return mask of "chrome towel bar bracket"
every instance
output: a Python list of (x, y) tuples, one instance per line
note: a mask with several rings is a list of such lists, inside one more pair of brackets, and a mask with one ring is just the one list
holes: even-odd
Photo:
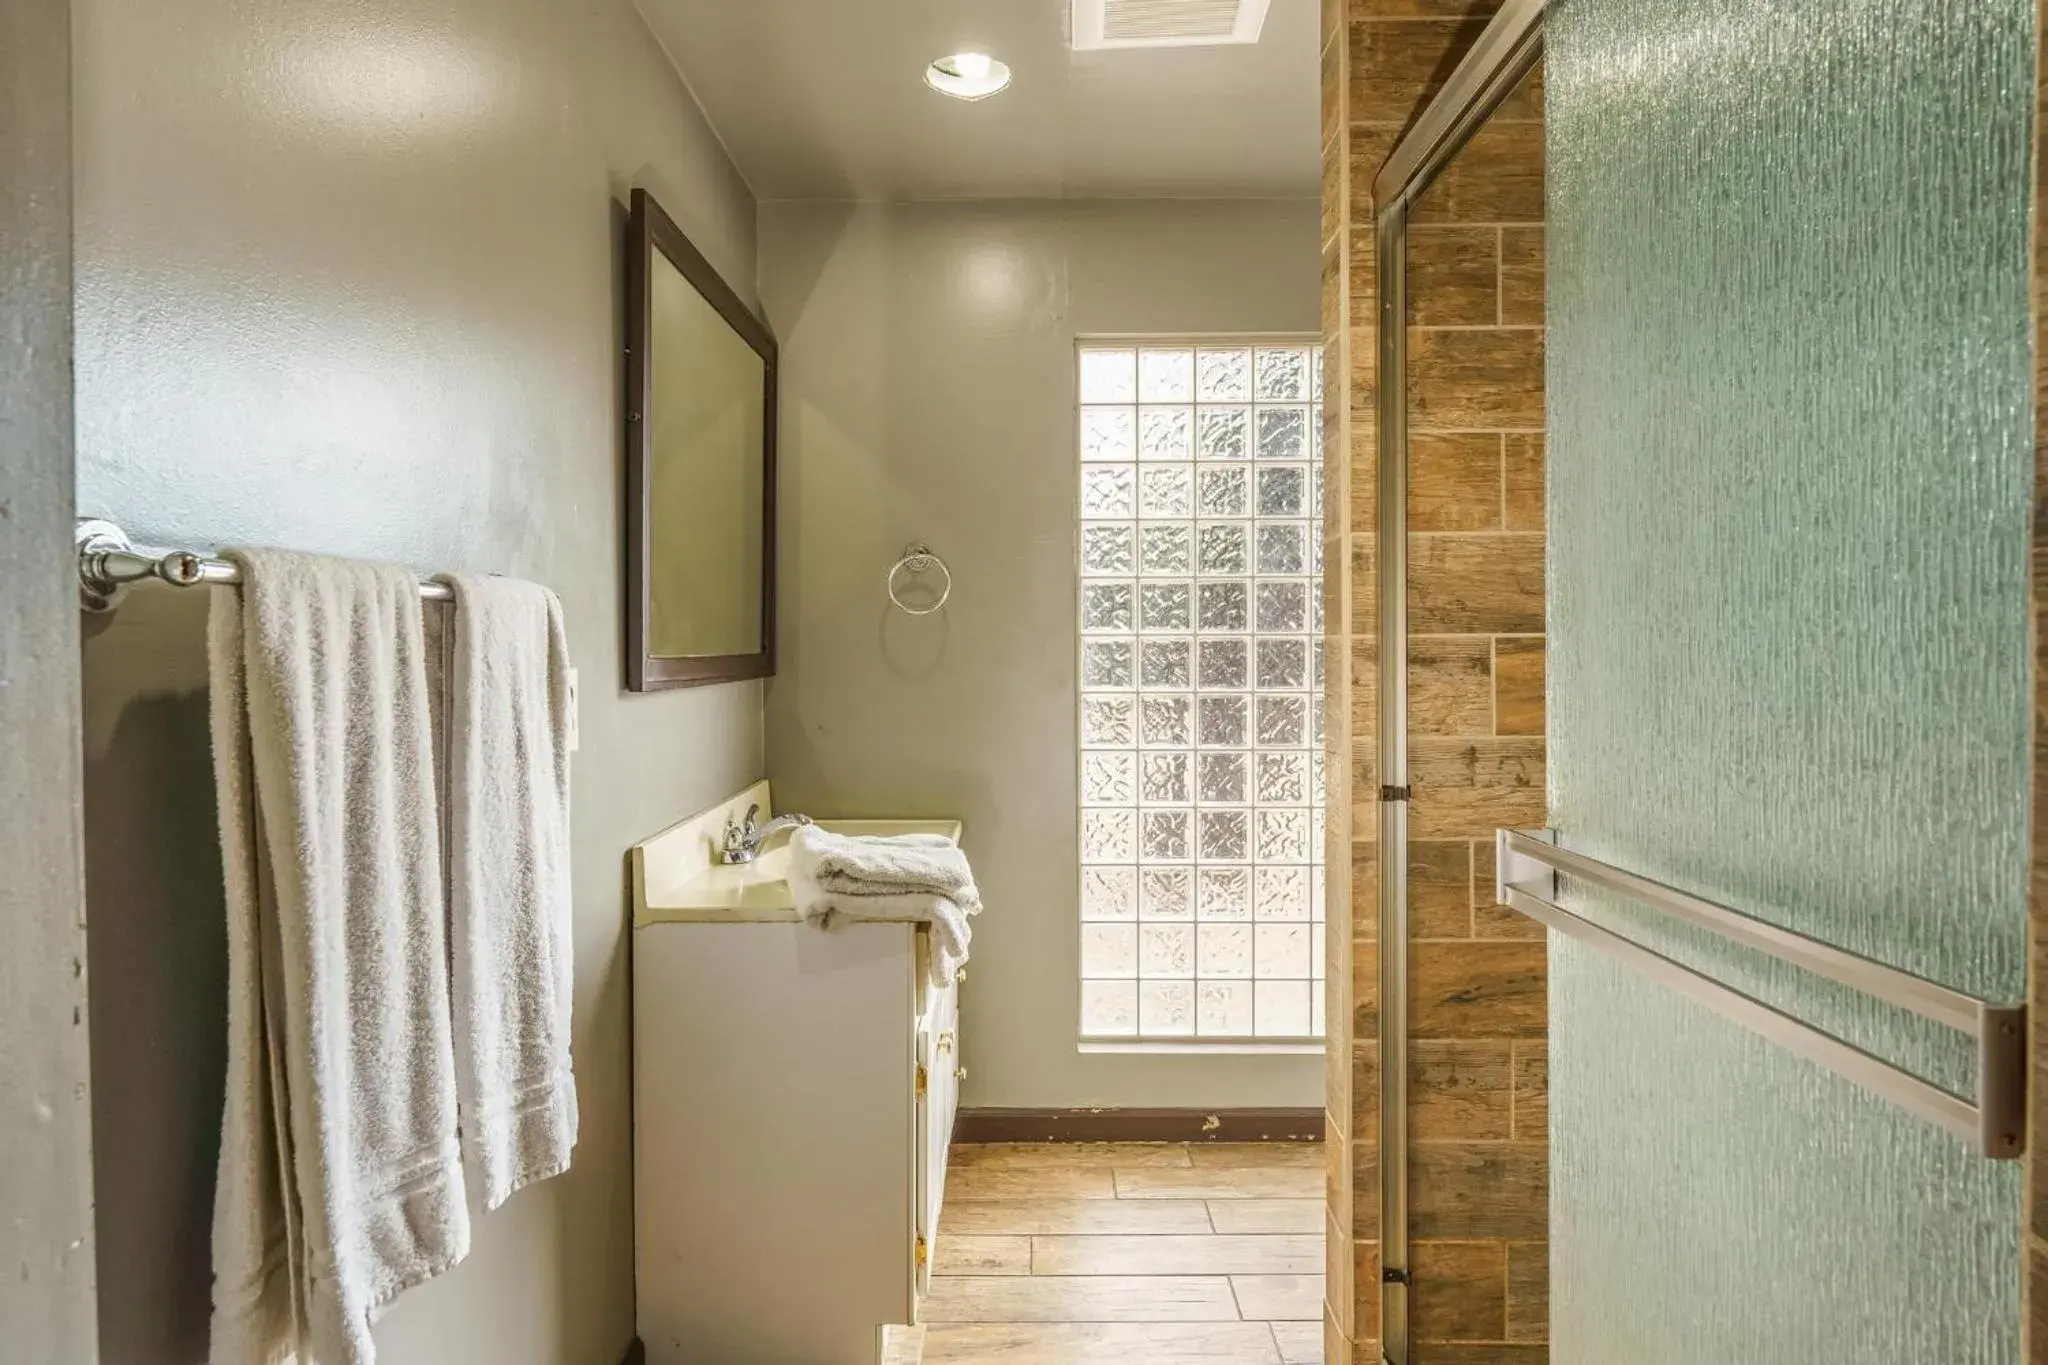
[[(2020, 1005), (1983, 1000), (1562, 847), (1555, 831), (1497, 831), (1496, 901), (1608, 955), (1762, 1036), (1970, 1142), (1986, 1158), (2012, 1159), (2025, 1148), (2026, 1008)], [(1560, 876), (1610, 892), (1969, 1035), (1977, 1046), (1977, 1081), (1974, 1099), (1957, 1096), (1836, 1036), (1647, 948), (1559, 904)]]

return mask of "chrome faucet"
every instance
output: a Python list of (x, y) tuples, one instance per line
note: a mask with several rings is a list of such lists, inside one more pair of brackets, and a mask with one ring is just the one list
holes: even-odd
[(764, 825), (756, 825), (755, 819), (760, 809), (759, 804), (751, 804), (741, 821), (727, 820), (719, 856), (722, 864), (731, 865), (750, 863), (756, 859), (768, 838), (785, 829), (813, 824), (811, 817), (799, 814), (787, 814), (774, 817)]

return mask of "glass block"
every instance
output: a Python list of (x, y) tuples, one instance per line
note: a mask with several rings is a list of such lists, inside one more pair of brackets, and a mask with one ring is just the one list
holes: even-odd
[(1135, 352), (1127, 349), (1091, 349), (1080, 352), (1079, 398), (1082, 403), (1129, 403), (1137, 397), (1137, 365)]
[(1301, 466), (1276, 466), (1258, 468), (1256, 512), (1261, 517), (1303, 517), (1309, 513), (1306, 472)]
[(1249, 870), (1241, 867), (1211, 867), (1198, 870), (1198, 913), (1203, 920), (1244, 921), (1251, 915), (1251, 886)]
[(1257, 740), (1259, 747), (1284, 747), (1305, 745), (1308, 741), (1306, 721), (1309, 698), (1303, 695), (1262, 696), (1257, 699)]
[(1147, 924), (1139, 925), (1139, 972), (1144, 978), (1183, 978), (1193, 976), (1195, 927), (1190, 924)]
[(1188, 980), (1142, 981), (1139, 986), (1139, 1031), (1143, 1036), (1152, 1037), (1192, 1036), (1194, 1031), (1194, 984)]
[(1256, 789), (1258, 804), (1307, 804), (1311, 796), (1307, 781), (1308, 756), (1304, 751), (1288, 752), (1267, 752), (1256, 755)]
[(1084, 519), (1101, 520), (1128, 519), (1136, 515), (1136, 471), (1130, 465), (1084, 467), (1082, 471), (1082, 515)]
[(1139, 352), (1138, 365), (1137, 397), (1143, 402), (1185, 402), (1194, 398), (1194, 353), (1185, 349), (1148, 349)]
[(1146, 461), (1187, 460), (1191, 455), (1191, 431), (1190, 410), (1184, 407), (1142, 409), (1139, 423), (1139, 458)]
[(1106, 806), (1129, 806), (1132, 802), (1136, 756), (1129, 752), (1103, 751), (1086, 753), (1082, 757), (1082, 797), (1084, 804)]
[(1249, 699), (1244, 697), (1219, 696), (1200, 698), (1199, 741), (1202, 747), (1229, 748), (1243, 747), (1247, 741)]
[(1252, 983), (1242, 981), (1203, 981), (1197, 986), (1197, 1033), (1204, 1037), (1245, 1038), (1252, 1036), (1254, 1011)]
[(1256, 569), (1260, 574), (1297, 575), (1307, 571), (1309, 534), (1307, 523), (1265, 523), (1258, 526), (1256, 533), (1257, 550)]
[(1141, 770), (1142, 778), (1141, 788), (1142, 800), (1148, 804), (1184, 804), (1191, 801), (1190, 756), (1185, 753), (1147, 753), (1142, 756)]
[(1200, 460), (1241, 460), (1247, 457), (1249, 410), (1244, 408), (1204, 408), (1198, 413), (1196, 452)]
[(1082, 686), (1088, 688), (1127, 688), (1133, 685), (1133, 643), (1127, 640), (1089, 640), (1084, 642), (1082, 652)]
[(1310, 983), (1311, 999), (1311, 1032), (1313, 1037), (1320, 1038), (1326, 1037), (1326, 990), (1323, 983), (1323, 973), (1318, 971), (1316, 980)]
[(1240, 811), (1204, 811), (1198, 813), (1198, 853), (1202, 861), (1244, 861), (1249, 855), (1249, 812)]
[(1249, 566), (1247, 551), (1247, 527), (1242, 524), (1206, 524), (1199, 528), (1198, 566), (1202, 575), (1233, 575), (1245, 573)]
[(1133, 741), (1133, 720), (1134, 702), (1132, 697), (1083, 696), (1081, 707), (1081, 733), (1083, 745), (1089, 747), (1129, 747)]
[(1135, 813), (1126, 809), (1091, 809), (1081, 812), (1082, 860), (1089, 863), (1116, 863), (1133, 861), (1136, 854)]
[(1241, 632), (1249, 627), (1247, 585), (1241, 582), (1211, 583), (1199, 584), (1199, 607), (1198, 620), (1202, 630), (1231, 631)]
[(1251, 398), (1251, 352), (1245, 348), (1198, 351), (1196, 396), (1200, 402), (1242, 402)]
[(1142, 872), (1140, 883), (1140, 917), (1146, 921), (1164, 920), (1186, 920), (1192, 916), (1192, 877), (1188, 868), (1174, 869), (1148, 869)]
[(1173, 862), (1190, 860), (1191, 813), (1185, 810), (1148, 810), (1140, 813), (1140, 857), (1143, 862)]
[[(1310, 857), (1310, 812), (1305, 808), (1259, 809), (1255, 815), (1255, 858), (1262, 863), (1307, 863)], [(1304, 879), (1299, 888), (1299, 903), (1305, 916), (1307, 907), (1306, 884)], [(1265, 868), (1261, 871), (1285, 871), (1278, 868)]]
[(1254, 873), (1254, 901), (1256, 918), (1261, 921), (1308, 921), (1312, 916), (1311, 886), (1316, 879), (1316, 872), (1306, 867), (1258, 867)]
[(1256, 445), (1258, 458), (1262, 460), (1301, 460), (1307, 456), (1308, 412), (1306, 408), (1260, 408), (1256, 415)]
[(1191, 699), (1185, 696), (1141, 695), (1139, 699), (1140, 741), (1146, 747), (1184, 747), (1191, 742)]
[(1145, 688), (1184, 687), (1191, 685), (1191, 641), (1185, 639), (1149, 639), (1141, 641), (1140, 681)]
[(1198, 514), (1203, 517), (1231, 517), (1247, 515), (1250, 509), (1248, 493), (1248, 470), (1242, 467), (1198, 468)]
[(1310, 944), (1313, 927), (1305, 922), (1261, 924), (1253, 925), (1256, 974), (1262, 978), (1307, 978), (1311, 968)]
[(1256, 685), (1261, 688), (1303, 688), (1311, 685), (1308, 675), (1309, 658), (1313, 652), (1306, 640), (1259, 639), (1256, 651)]
[(1191, 623), (1190, 587), (1186, 582), (1147, 583), (1141, 587), (1140, 624), (1144, 631), (1187, 631)]
[(1083, 461), (1129, 461), (1136, 457), (1138, 424), (1135, 410), (1124, 407), (1108, 408), (1083, 408), (1081, 412), (1081, 451)]
[(1309, 981), (1275, 981), (1261, 980), (1255, 982), (1255, 1035), (1259, 1037), (1298, 1038), (1309, 1036), (1311, 1021)]
[(1128, 979), (1137, 976), (1137, 926), (1133, 924), (1087, 923), (1081, 928), (1081, 966), (1083, 979)]
[(1082, 1033), (1093, 1038), (1111, 1038), (1136, 1036), (1138, 1030), (1137, 983), (1130, 981), (1087, 981), (1082, 984)]
[(1082, 918), (1092, 920), (1118, 920), (1135, 918), (1137, 911), (1137, 872), (1132, 867), (1088, 867), (1083, 869), (1081, 903)]
[(1197, 757), (1199, 799), (1204, 804), (1242, 805), (1248, 801), (1249, 779), (1249, 757), (1243, 752), (1200, 753)]
[(1145, 517), (1177, 518), (1192, 516), (1192, 470), (1184, 465), (1170, 465), (1143, 469), (1140, 474), (1139, 513)]
[(1191, 571), (1191, 552), (1192, 528), (1184, 524), (1176, 525), (1146, 526), (1140, 536), (1140, 565), (1144, 574), (1185, 574)]
[(1242, 638), (1205, 638), (1198, 643), (1198, 685), (1205, 689), (1241, 689), (1247, 686), (1249, 667), (1249, 642)]
[(1249, 979), (1252, 975), (1252, 949), (1251, 926), (1216, 923), (1197, 925), (1197, 974), (1204, 979)]
[(1281, 633), (1306, 631), (1309, 623), (1309, 601), (1308, 584), (1298, 581), (1258, 582), (1256, 596), (1257, 604), (1256, 627), (1260, 632)]
[[(1324, 703), (1320, 692), (1311, 694), (1308, 700), (1310, 719), (1310, 742), (1319, 749), (1325, 743), (1326, 737), (1324, 721)], [(1317, 789), (1320, 790), (1320, 780), (1318, 776)]]
[(1081, 566), (1083, 574), (1089, 576), (1127, 576), (1132, 573), (1135, 561), (1133, 549), (1136, 531), (1130, 524), (1084, 525), (1081, 540)]
[(1133, 588), (1127, 584), (1101, 583), (1084, 583), (1082, 590), (1082, 629), (1087, 632), (1130, 631), (1133, 623)]
[(1255, 397), (1262, 401), (1306, 401), (1310, 396), (1311, 351), (1298, 348), (1262, 348), (1255, 352), (1256, 375)]

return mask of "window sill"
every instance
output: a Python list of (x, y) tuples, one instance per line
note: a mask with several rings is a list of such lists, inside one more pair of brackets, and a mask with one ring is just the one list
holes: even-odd
[(1194, 1056), (1244, 1055), (1299, 1055), (1322, 1056), (1326, 1050), (1325, 1042), (1313, 1040), (1214, 1040), (1193, 1039), (1189, 1040), (1146, 1040), (1112, 1041), (1082, 1040), (1076, 1050), (1083, 1054), (1183, 1055)]

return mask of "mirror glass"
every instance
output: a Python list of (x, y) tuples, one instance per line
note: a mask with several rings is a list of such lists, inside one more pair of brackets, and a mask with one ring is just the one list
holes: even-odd
[(648, 654), (659, 659), (751, 655), (763, 652), (765, 361), (657, 246), (649, 263), (651, 347), (645, 420), (648, 424)]

